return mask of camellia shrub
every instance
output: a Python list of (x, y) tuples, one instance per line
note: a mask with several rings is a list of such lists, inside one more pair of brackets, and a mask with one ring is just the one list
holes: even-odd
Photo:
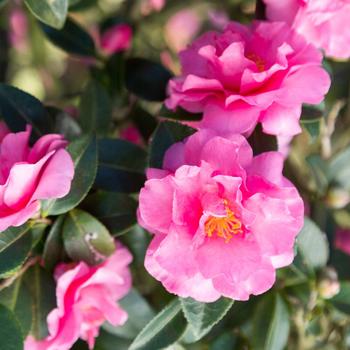
[(0, 0), (0, 350), (313, 350), (343, 350), (350, 348), (350, 0), (337, 0)]

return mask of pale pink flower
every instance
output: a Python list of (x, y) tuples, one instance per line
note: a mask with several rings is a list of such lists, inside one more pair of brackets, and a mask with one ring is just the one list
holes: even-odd
[(73, 162), (70, 155), (65, 149), (67, 144), (62, 135), (56, 134), (49, 134), (42, 137), (35, 143), (33, 147), (28, 146), (32, 127), (28, 126), (25, 132), (11, 133), (6, 134), (0, 142), (0, 232), (11, 226), (20, 226), (39, 211), (40, 207), (40, 200), (63, 197), (68, 194), (74, 173), (74, 169)]
[(294, 257), (293, 247), (295, 238), (303, 224), (303, 202), (294, 186), (282, 175), (283, 157), (279, 152), (269, 152), (253, 157), (251, 147), (242, 135), (233, 135), (225, 137), (218, 136), (211, 130), (200, 130), (183, 142), (176, 143), (166, 152), (162, 169), (148, 169), (148, 179), (140, 193), (138, 216), (140, 225), (153, 233), (154, 237), (146, 253), (145, 266), (149, 273), (161, 282), (168, 291), (183, 297), (191, 297), (202, 302), (212, 302), (223, 296), (238, 300), (247, 300), (251, 294), (258, 295), (270, 289), (275, 281), (275, 269), (291, 264)]
[(89, 266), (82, 261), (74, 267), (70, 264), (61, 264), (56, 268), (57, 288), (56, 286), (57, 308), (51, 311), (47, 318), (49, 334), (44, 340), (35, 340), (32, 336), (28, 336), (25, 343), (25, 350), (69, 350), (79, 337), (87, 341), (90, 349), (94, 347), (95, 339), (98, 335), (100, 326), (106, 321), (115, 326), (124, 324), (127, 319), (127, 314), (116, 302), (126, 295), (131, 287), (131, 275), (128, 266), (132, 259), (131, 255), (125, 247), (118, 244), (115, 253), (102, 263), (96, 266)]
[(313, 45), (307, 43), (304, 38), (293, 31), (283, 22), (273, 23), (256, 21), (249, 27), (234, 22), (229, 24), (222, 33), (208, 32), (199, 38), (187, 49), (181, 52), (182, 75), (171, 80), (169, 84), (169, 97), (166, 101), (167, 108), (174, 109), (179, 106), (191, 112), (203, 112), (203, 120), (190, 125), (200, 128), (208, 128), (223, 132), (229, 131), (237, 133), (249, 134), (253, 130), (257, 123), (261, 121), (264, 133), (276, 135), (294, 135), (301, 132), (299, 121), (302, 103), (319, 104), (330, 87), (330, 77), (321, 65), (322, 55)]
[(328, 56), (340, 59), (346, 59), (350, 57), (350, 27), (348, 23), (348, 19), (350, 15), (350, 0), (264, 0), (267, 6), (266, 11), (267, 16), (270, 20), (279, 21), (285, 21), (309, 41), (319, 48), (322, 48)]
[(113, 26), (102, 33), (100, 41), (101, 47), (106, 54), (111, 55), (118, 52), (127, 50), (130, 48), (132, 40), (132, 30), (131, 26), (125, 23), (121, 23)]
[(350, 229), (343, 229), (339, 228), (336, 230), (335, 243), (335, 247), (340, 250), (349, 255), (350, 255)]
[(173, 51), (177, 52), (186, 48), (186, 47), (193, 39), (198, 33), (201, 25), (201, 21), (197, 13), (193, 10), (187, 9), (179, 11), (169, 18), (165, 26), (164, 32), (164, 36), (166, 41), (168, 45)]

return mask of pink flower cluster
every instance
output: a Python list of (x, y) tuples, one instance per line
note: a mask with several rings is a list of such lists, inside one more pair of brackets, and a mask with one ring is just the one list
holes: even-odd
[(63, 197), (69, 192), (74, 172), (73, 162), (69, 154), (65, 149), (67, 143), (60, 134), (49, 134), (42, 137), (31, 147), (29, 145), (29, 140), (31, 133), (31, 127), (28, 126), (26, 131), (15, 133), (11, 133), (3, 123), (0, 129), (0, 232), (11, 226), (20, 226), (35, 215), (40, 210), (40, 200)]
[(212, 130), (200, 130), (183, 142), (175, 143), (167, 152), (164, 159), (163, 169), (149, 169), (147, 182), (141, 191), (138, 215), (140, 224), (155, 235), (148, 249), (145, 262), (146, 269), (156, 278), (161, 281), (168, 291), (184, 297), (191, 297), (204, 302), (216, 301), (221, 295), (238, 300), (247, 300), (251, 294), (260, 294), (270, 289), (275, 280), (275, 269), (290, 264), (294, 257), (293, 247), (295, 238), (303, 224), (303, 202), (294, 186), (282, 176), (283, 156), (276, 152), (265, 153), (253, 157), (251, 148), (243, 136), (235, 135), (217, 136)]
[(106, 321), (115, 326), (124, 324), (127, 319), (127, 314), (116, 302), (127, 294), (131, 286), (131, 276), (128, 267), (132, 259), (131, 255), (126, 248), (118, 244), (115, 253), (100, 265), (96, 266), (89, 266), (82, 261), (76, 265), (66, 264), (61, 264), (57, 266), (55, 274), (57, 281), (56, 293), (57, 301), (57, 308), (51, 311), (47, 318), (49, 333), (48, 337), (42, 340), (36, 340), (31, 336), (27, 337), (25, 344), (25, 350), (69, 350), (79, 337), (87, 341), (90, 349), (94, 348), (95, 339), (98, 335), (100, 326)]

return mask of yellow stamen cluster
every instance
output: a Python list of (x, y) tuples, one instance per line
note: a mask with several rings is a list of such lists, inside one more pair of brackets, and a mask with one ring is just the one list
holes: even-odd
[(257, 68), (259, 72), (263, 72), (265, 69), (265, 63), (263, 59), (258, 55), (254, 53), (253, 53), (246, 55), (247, 58), (255, 62)]
[(216, 233), (217, 236), (225, 239), (225, 242), (228, 243), (234, 235), (242, 233), (242, 224), (231, 209), (229, 207), (227, 200), (224, 200), (224, 204), (226, 213), (226, 217), (218, 217), (210, 216), (205, 223), (205, 232), (208, 237), (212, 237)]

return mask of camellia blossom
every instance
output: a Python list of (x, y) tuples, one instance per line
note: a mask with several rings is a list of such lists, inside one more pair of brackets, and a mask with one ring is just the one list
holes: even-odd
[(39, 211), (40, 207), (40, 200), (47, 199), (64, 197), (69, 192), (74, 173), (74, 166), (70, 155), (65, 149), (67, 144), (62, 135), (56, 134), (49, 134), (42, 137), (35, 143), (33, 147), (29, 147), (29, 140), (31, 132), (31, 128), (29, 125), (25, 131), (16, 133), (7, 133), (2, 129), (0, 143), (0, 232), (11, 226), (20, 226)]
[(121, 23), (113, 26), (104, 32), (101, 37), (100, 42), (101, 47), (104, 52), (109, 55), (122, 51), (129, 49), (131, 45), (132, 37), (132, 30), (131, 26), (125, 23)]
[(309, 41), (319, 48), (322, 48), (328, 56), (340, 59), (346, 59), (350, 57), (350, 27), (348, 23), (348, 19), (350, 15), (350, 0), (264, 0), (266, 7), (266, 15), (270, 20), (279, 21), (285, 21)]
[(216, 136), (215, 131), (203, 129), (194, 134), (184, 141), (175, 144), (166, 152), (162, 169), (148, 169), (148, 179), (140, 193), (138, 214), (139, 224), (155, 235), (146, 253), (145, 266), (149, 273), (161, 282), (169, 292), (185, 297), (191, 297), (202, 302), (212, 302), (223, 296), (238, 300), (247, 300), (251, 294), (257, 295), (269, 290), (275, 281), (275, 269), (288, 265), (292, 262), (294, 255), (293, 247), (295, 238), (303, 224), (303, 202), (296, 189), (282, 174), (283, 156), (277, 152), (269, 152), (253, 157), (251, 147), (242, 135)]
[(335, 237), (335, 247), (340, 250), (349, 255), (350, 255), (350, 230), (348, 229), (339, 229), (341, 228), (337, 229)]
[(127, 294), (131, 287), (131, 275), (128, 266), (133, 258), (126, 248), (117, 243), (117, 248), (114, 254), (97, 266), (88, 266), (84, 261), (75, 265), (69, 264), (61, 264), (57, 266), (55, 273), (57, 281), (56, 294), (58, 307), (51, 311), (47, 318), (49, 334), (44, 340), (35, 340), (32, 336), (28, 336), (25, 343), (25, 350), (69, 350), (79, 337), (87, 341), (90, 349), (93, 349), (95, 340), (99, 333), (100, 326), (106, 321), (115, 326), (124, 324), (127, 319), (127, 314), (116, 302)]
[(203, 120), (191, 123), (193, 127), (213, 129), (222, 132), (230, 131), (236, 133), (249, 134), (258, 122), (262, 123), (263, 131), (268, 134), (285, 136), (298, 134), (301, 130), (299, 123), (302, 103), (319, 104), (330, 87), (330, 79), (328, 73), (321, 67), (322, 55), (316, 48), (282, 22), (275, 23), (256, 21), (249, 27), (234, 22), (230, 23), (222, 33), (208, 32), (199, 38), (189, 47), (180, 53), (182, 75), (171, 80), (168, 87), (169, 95), (166, 104), (168, 108), (175, 110), (178, 106), (195, 113), (203, 112)]

